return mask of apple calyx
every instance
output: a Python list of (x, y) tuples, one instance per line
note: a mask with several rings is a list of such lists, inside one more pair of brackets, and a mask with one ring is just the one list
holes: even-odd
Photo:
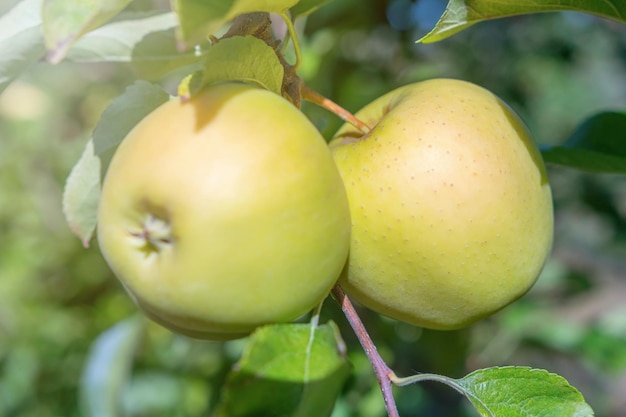
[(174, 241), (171, 225), (169, 221), (158, 217), (151, 213), (149, 213), (146, 217), (139, 231), (131, 231), (130, 234), (135, 241), (135, 245), (148, 256), (155, 253), (158, 253), (172, 246)]

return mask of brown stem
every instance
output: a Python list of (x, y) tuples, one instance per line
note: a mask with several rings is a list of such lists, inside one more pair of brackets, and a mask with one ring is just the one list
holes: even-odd
[(332, 290), (332, 294), (335, 299), (340, 305), (343, 312), (356, 335), (374, 369), (376, 375), (381, 389), (387, 413), (389, 417), (399, 417), (399, 415), (392, 391), (392, 379), (396, 379), (395, 374), (384, 361), (378, 352), (376, 347), (372, 340), (359, 316), (351, 302), (340, 286), (337, 283)]
[(371, 129), (367, 124), (357, 118), (350, 112), (329, 99), (323, 96), (302, 83), (301, 88), (302, 98), (328, 110), (352, 125), (364, 134), (368, 134)]

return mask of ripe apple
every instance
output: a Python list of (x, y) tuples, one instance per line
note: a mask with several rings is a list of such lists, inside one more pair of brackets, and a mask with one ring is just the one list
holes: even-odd
[(351, 209), (352, 233), (348, 266), (340, 281), (346, 293), (364, 305), (387, 316), (431, 329), (454, 329), (466, 326), (497, 311), (525, 294), (534, 283), (551, 249), (553, 233), (553, 213), (551, 192), (542, 158), (523, 123), (504, 102), (485, 89), (467, 82), (448, 79), (436, 79), (404, 86), (380, 97), (355, 114), (373, 129), (365, 135), (348, 124), (340, 128), (331, 143), (331, 149), (345, 184)]
[(350, 220), (346, 193), (329, 149), (319, 132), (298, 109), (276, 94), (242, 83), (226, 83), (212, 86), (186, 102), (174, 99), (162, 105), (142, 120), (121, 143), (110, 164), (103, 184), (97, 231), (100, 248), (107, 262), (133, 298), (150, 318), (175, 331), (197, 338), (224, 339), (240, 337), (262, 324), (294, 320), (316, 306), (330, 291), (345, 264), (349, 248)]

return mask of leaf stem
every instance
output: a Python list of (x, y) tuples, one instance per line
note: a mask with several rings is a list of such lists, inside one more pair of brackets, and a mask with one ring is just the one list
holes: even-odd
[(293, 65), (294, 72), (298, 70), (302, 62), (301, 51), (296, 29), (291, 18), (286, 14), (288, 13), (284, 12), (279, 14), (284, 21), (287, 27), (289, 36), (293, 45), (296, 61)]
[(443, 375), (427, 373), (421, 373), (413, 375), (406, 377), (398, 377), (394, 375), (390, 377), (392, 383), (397, 386), (401, 387), (420, 382), (429, 381), (433, 381), (442, 383), (454, 389), (464, 396), (467, 396), (467, 392), (464, 387), (459, 384), (455, 379)]
[(302, 98), (328, 110), (352, 125), (364, 134), (370, 133), (371, 129), (367, 124), (357, 118), (347, 110), (303, 84), (301, 86)]
[(368, 358), (373, 367), (381, 389), (387, 413), (389, 417), (400, 417), (395, 402), (392, 391), (392, 381), (400, 380), (384, 361), (378, 352), (376, 347), (372, 340), (359, 316), (351, 302), (340, 286), (337, 283), (332, 290), (332, 295), (340, 306), (350, 325), (354, 331)]

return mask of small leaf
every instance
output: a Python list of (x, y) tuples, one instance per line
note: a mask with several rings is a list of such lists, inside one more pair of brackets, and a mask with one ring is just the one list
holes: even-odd
[(330, 416), (335, 401), (348, 375), (349, 368), (344, 356), (345, 346), (339, 335), (336, 325), (332, 322), (315, 328), (309, 324), (285, 324), (273, 325), (260, 328), (252, 335), (241, 359), (228, 377), (216, 416), (221, 417), (263, 416), (316, 417)]
[(140, 78), (147, 80), (157, 80), (177, 69), (195, 64), (200, 66), (204, 55), (209, 46), (208, 42), (204, 45), (200, 45), (193, 50), (181, 52), (177, 49), (175, 31), (178, 24), (175, 14), (171, 12), (156, 14), (129, 14), (123, 15), (124, 19), (103, 26), (87, 34), (77, 41), (68, 54), (66, 59), (76, 62), (123, 62), (130, 63)]
[(138, 317), (134, 317), (118, 323), (101, 334), (94, 342), (90, 350), (79, 386), (81, 403), (85, 415), (95, 417), (120, 417), (120, 408), (123, 391), (129, 378), (135, 353), (142, 338), (145, 324), (143, 320)]
[(214, 34), (222, 26), (240, 14), (254, 12), (271, 12), (280, 13), (285, 11), (296, 4), (299, 0), (225, 0), (217, 1), (195, 0), (172, 0), (173, 7), (179, 17), (180, 25), (178, 36), (182, 46), (188, 46), (203, 42), (210, 35)]
[(46, 53), (41, 32), (41, 23), (40, 12), (42, 0), (22, 0), (0, 17), (0, 58), (0, 93), (30, 65), (38, 61)]
[(604, 112), (595, 115), (581, 123), (564, 145), (551, 147), (542, 150), (543, 157), (546, 162), (598, 173), (607, 173), (626, 174), (626, 113), (616, 112)]
[(82, 155), (77, 163), (71, 171), (66, 182), (63, 197), (63, 211), (68, 224), (70, 228), (81, 240), (84, 247), (89, 247), (89, 242), (94, 233), (97, 221), (97, 212), (100, 193), (100, 186), (101, 182), (100, 175), (101, 170), (100, 159), (94, 154), (93, 141), (89, 140)]
[(192, 95), (198, 92), (202, 87), (202, 71), (197, 71), (193, 73), (188, 75), (179, 83), (178, 88), (178, 96), (181, 100), (186, 101), (190, 99)]
[(433, 30), (416, 42), (433, 43), (449, 37), (477, 23), (487, 20), (523, 14), (556, 11), (575, 11), (584, 12), (615, 20), (622, 23), (626, 23), (626, 3), (622, 0), (544, 0), (540, 1), (534, 0), (450, 0), (445, 11)]
[(63, 210), (70, 229), (78, 236), (86, 248), (93, 236), (97, 222), (97, 213), (101, 187), (101, 181), (112, 157), (119, 144), (135, 125), (158, 106), (166, 101), (169, 96), (159, 87), (144, 81), (139, 81), (127, 88), (125, 93), (113, 100), (111, 104), (105, 109), (94, 132), (93, 139), (89, 141), (80, 159), (70, 173), (65, 185), (63, 200)]
[(291, 15), (294, 20), (298, 17), (307, 15), (312, 13), (320, 7), (330, 2), (332, 0), (300, 0), (297, 4), (293, 6), (290, 10)]
[(455, 381), (479, 413), (486, 417), (529, 417), (533, 416), (554, 417), (582, 417), (593, 416), (593, 411), (584, 400), (583, 396), (562, 377), (544, 370), (525, 367), (495, 367), (480, 370), (473, 372), (461, 379)]
[(62, 61), (70, 48), (82, 35), (104, 24), (126, 7), (133, 0), (44, 0), (42, 13), (43, 27), (46, 48), (48, 49), (48, 62), (55, 63)]
[(253, 82), (280, 95), (284, 73), (284, 69), (274, 50), (263, 41), (252, 36), (236, 36), (222, 39), (207, 52), (207, 61), (202, 78), (202, 86), (216, 82), (228, 80)]

